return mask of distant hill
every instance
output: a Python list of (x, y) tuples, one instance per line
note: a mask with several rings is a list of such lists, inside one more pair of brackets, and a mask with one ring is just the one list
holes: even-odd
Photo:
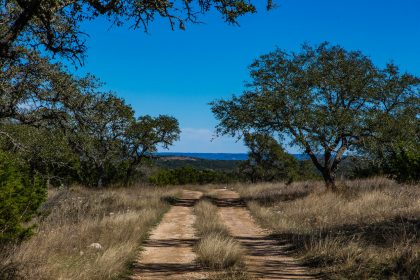
[[(248, 157), (247, 153), (192, 153), (172, 152), (159, 152), (161, 153), (156, 153), (157, 156), (164, 157), (169, 157), (175, 159), (181, 160), (181, 158), (197, 159), (214, 160), (239, 161), (246, 160)], [(304, 154), (292, 154), (299, 160), (303, 160), (308, 159), (308, 156)]]
[[(164, 152), (154, 154), (159, 157), (154, 161), (156, 165), (161, 168), (165, 168), (172, 169), (180, 168), (186, 166), (190, 166), (199, 169), (203, 170), (207, 169), (221, 171), (235, 171), (240, 163), (242, 161), (246, 160), (249, 156), (245, 153), (198, 153)], [(309, 158), (305, 155), (299, 154), (293, 154), (299, 160), (305, 160)]]
[(166, 157), (178, 157), (193, 158), (197, 159), (214, 160), (246, 160), (249, 156), (245, 153), (193, 153), (171, 152), (159, 152), (161, 153), (156, 153), (157, 156)]
[(241, 161), (239, 160), (229, 160), (207, 159), (195, 157), (191, 157), (176, 155), (164, 155), (166, 156), (161, 156), (154, 161), (157, 166), (163, 168), (170, 168), (168, 169), (180, 168), (186, 166), (190, 166), (195, 168), (205, 170), (203, 169), (208, 169), (220, 171), (234, 171), (237, 167)]

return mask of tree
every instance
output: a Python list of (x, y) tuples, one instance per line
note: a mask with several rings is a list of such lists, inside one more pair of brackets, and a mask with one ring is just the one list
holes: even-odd
[(125, 134), (134, 117), (134, 113), (131, 107), (125, 104), (123, 100), (110, 93), (96, 92), (88, 97), (90, 101), (86, 102), (84, 110), (75, 115), (73, 120), (68, 122), (69, 126), (66, 130), (69, 138), (70, 146), (80, 157), (83, 175), (82, 177), (87, 178), (91, 177), (95, 181), (87, 183), (93, 183), (98, 187), (103, 187), (107, 176), (107, 168), (115, 168), (124, 161), (123, 152), (123, 146)]
[(296, 176), (298, 172), (298, 161), (291, 155), (287, 154), (274, 138), (269, 135), (261, 133), (245, 133), (244, 137), (245, 145), (249, 148), (248, 159), (241, 164), (240, 168), (242, 172), (250, 178), (252, 182), (263, 181), (285, 180), (292, 181)]
[(22, 124), (11, 123), (7, 124), (0, 124), (1, 131), (7, 133), (8, 137), (0, 137), (0, 150), (12, 152), (15, 157), (26, 163), (30, 178), (33, 182), (35, 176), (42, 178), (46, 183), (47, 187), (52, 186), (66, 185), (72, 181), (76, 180), (79, 167), (79, 161), (77, 157), (69, 147), (68, 140), (64, 132), (58, 129), (47, 129), (42, 127), (38, 128)]
[(419, 106), (418, 99), (416, 104), (414, 99), (411, 106), (407, 107), (400, 111), (394, 116), (383, 121), (383, 126), (378, 134), (364, 143), (360, 148), (362, 158), (367, 164), (368, 169), (364, 171), (378, 171), (386, 174), (399, 181), (412, 182), (418, 182), (420, 178), (420, 118), (418, 118)]
[(53, 177), (63, 179), (68, 175), (73, 179), (75, 171), (79, 172), (79, 180), (86, 184), (102, 186), (106, 183), (128, 177), (146, 154), (154, 151), (159, 144), (166, 148), (174, 142), (179, 134), (178, 122), (174, 118), (163, 116), (156, 118), (146, 116), (135, 120), (133, 110), (124, 101), (113, 94), (101, 92), (102, 83), (92, 75), (79, 78), (66, 73), (62, 64), (53, 64), (33, 53), (20, 54), (20, 59), (16, 61), (4, 60), (1, 66), (4, 71), (0, 72), (0, 138), (3, 149), (16, 153), (26, 160), (33, 170), (40, 172), (47, 178)]
[(150, 157), (153, 152), (156, 152), (159, 145), (166, 149), (176, 141), (179, 137), (180, 131), (178, 122), (175, 118), (165, 115), (161, 115), (155, 118), (147, 115), (138, 118), (138, 120), (132, 122), (125, 133), (125, 145), (124, 143), (128, 161), (128, 166), (126, 176), (126, 183), (130, 180), (135, 168), (141, 163), (144, 158)]
[(398, 118), (398, 113), (410, 107), (414, 118), (418, 118), (419, 91), (420, 79), (410, 74), (400, 74), (397, 66), (390, 64), (382, 69), (374, 65), (370, 59), (358, 51), (347, 51), (339, 46), (332, 46), (324, 43), (316, 47), (304, 46), (299, 53), (287, 53), (278, 49), (257, 59), (250, 67), (252, 81), (241, 97), (234, 96), (229, 100), (217, 100), (211, 103), (212, 110), (218, 120), (217, 133), (222, 134), (238, 135), (243, 131), (253, 130), (274, 133), (291, 138), (291, 144), (300, 147), (310, 158), (323, 177), (328, 188), (335, 189), (335, 177), (336, 171), (345, 154), (355, 150), (371, 139), (379, 135), (390, 119)]
[(31, 178), (28, 173), (27, 166), (12, 154), (6, 153), (0, 150), (0, 239), (0, 245), (16, 240), (20, 240), (26, 237), (31, 232), (31, 226), (25, 225), (36, 213), (39, 206), (46, 198), (46, 189), (43, 181), (37, 176)]
[[(225, 22), (236, 23), (239, 16), (255, 12), (255, 7), (247, 0), (205, 0), (187, 1), (151, 0), (144, 1), (122, 0), (111, 0), (107, 1), (93, 0), (48, 1), (44, 0), (0, 0), (0, 58), (12, 58), (23, 49), (47, 50), (49, 53), (61, 55), (68, 58), (82, 62), (86, 50), (84, 37), (79, 24), (84, 21), (91, 21), (100, 16), (106, 17), (113, 25), (119, 26), (128, 22), (133, 29), (142, 28), (147, 29), (150, 22), (154, 20), (157, 16), (168, 19), (171, 29), (177, 28), (184, 29), (187, 22), (197, 23), (199, 19), (199, 14), (203, 14), (213, 8), (220, 12)], [(267, 5), (268, 10), (272, 5), (272, 1), (268, 0)]]
[(57, 125), (66, 121), (67, 116), (83, 109), (87, 94), (97, 87), (97, 80), (91, 75), (82, 78), (78, 78), (66, 73), (65, 68), (59, 63), (54, 64), (34, 53), (25, 53), (19, 55), (19, 59), (13, 60), (0, 59), (0, 121), (10, 121), (34, 126), (49, 125), (53, 123)]

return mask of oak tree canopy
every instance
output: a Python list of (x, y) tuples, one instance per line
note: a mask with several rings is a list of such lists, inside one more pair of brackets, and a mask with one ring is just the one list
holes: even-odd
[(334, 190), (336, 171), (345, 154), (358, 149), (384, 132), (390, 124), (403, 119), (398, 116), (405, 115), (405, 119), (410, 118), (419, 128), (420, 102), (420, 78), (407, 73), (401, 73), (396, 65), (390, 63), (383, 68), (376, 66), (369, 58), (358, 51), (348, 51), (340, 46), (331, 46), (327, 42), (315, 47), (304, 45), (299, 53), (287, 53), (278, 49), (260, 57), (250, 67), (251, 83), (243, 94), (226, 100), (222, 99), (211, 103), (213, 113), (219, 121), (217, 128), (218, 134), (240, 135), (245, 132), (254, 131), (277, 134), (291, 140), (291, 144), (299, 147), (306, 153), (323, 176), (327, 186)]
[[(91, 21), (99, 17), (105, 17), (112, 25), (117, 26), (125, 24), (134, 29), (142, 28), (146, 30), (151, 22), (157, 17), (168, 19), (170, 28), (175, 29), (185, 29), (186, 23), (199, 23), (201, 15), (214, 9), (220, 13), (224, 21), (228, 23), (237, 23), (238, 17), (257, 11), (251, 1), (243, 0), (108, 0), (104, 1), (100, 0), (0, 0), (0, 58), (12, 57), (24, 49), (35, 50), (42, 50), (54, 55), (60, 55), (82, 64), (86, 49), (85, 41), (86, 37), (80, 27), (81, 22)], [(267, 9), (272, 8), (272, 0), (267, 0)]]

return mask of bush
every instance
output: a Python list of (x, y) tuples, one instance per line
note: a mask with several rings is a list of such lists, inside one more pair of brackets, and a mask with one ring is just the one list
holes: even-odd
[(46, 198), (46, 188), (44, 182), (36, 175), (31, 176), (26, 166), (18, 162), (9, 155), (0, 151), (0, 240), (0, 244), (4, 244), (12, 241), (21, 240), (30, 234), (32, 226), (26, 227), (21, 224), (29, 221), (36, 213), (39, 206)]
[(241, 171), (247, 179), (253, 182), (276, 181), (286, 181), (291, 182), (300, 178), (301, 177), (300, 170), (301, 172), (300, 164), (296, 158), (292, 155), (287, 153), (279, 143), (270, 135), (258, 133), (251, 134), (247, 133), (244, 138), (245, 144), (249, 149), (248, 155), (248, 159), (242, 162), (240, 166)]
[(391, 154), (387, 159), (385, 166), (385, 171), (393, 176), (397, 180), (401, 182), (420, 182), (420, 145), (417, 145), (417, 148), (411, 149), (404, 147), (399, 147), (394, 149)]
[(389, 146), (385, 148), (386, 152), (368, 155), (370, 157), (364, 158), (356, 158), (352, 176), (349, 178), (365, 178), (385, 175), (400, 182), (413, 183), (420, 182), (420, 145), (412, 145), (402, 142), (397, 144)]

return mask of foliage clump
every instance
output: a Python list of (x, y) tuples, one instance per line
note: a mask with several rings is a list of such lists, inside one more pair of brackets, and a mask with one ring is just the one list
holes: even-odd
[(297, 179), (299, 166), (298, 162), (293, 155), (286, 153), (280, 144), (272, 137), (270, 135), (258, 133), (253, 134), (247, 133), (244, 137), (245, 145), (249, 148), (248, 159), (240, 165), (240, 170), (247, 178), (253, 182), (264, 181), (281, 181), (281, 180), (290, 182)]
[(35, 216), (40, 205), (46, 198), (45, 182), (36, 174), (31, 174), (29, 168), (22, 162), (15, 158), (11, 155), (0, 151), (0, 241), (0, 245), (17, 240), (21, 240), (28, 236), (31, 232), (32, 227), (29, 225), (26, 226), (23, 224), (29, 222), (31, 218)]

